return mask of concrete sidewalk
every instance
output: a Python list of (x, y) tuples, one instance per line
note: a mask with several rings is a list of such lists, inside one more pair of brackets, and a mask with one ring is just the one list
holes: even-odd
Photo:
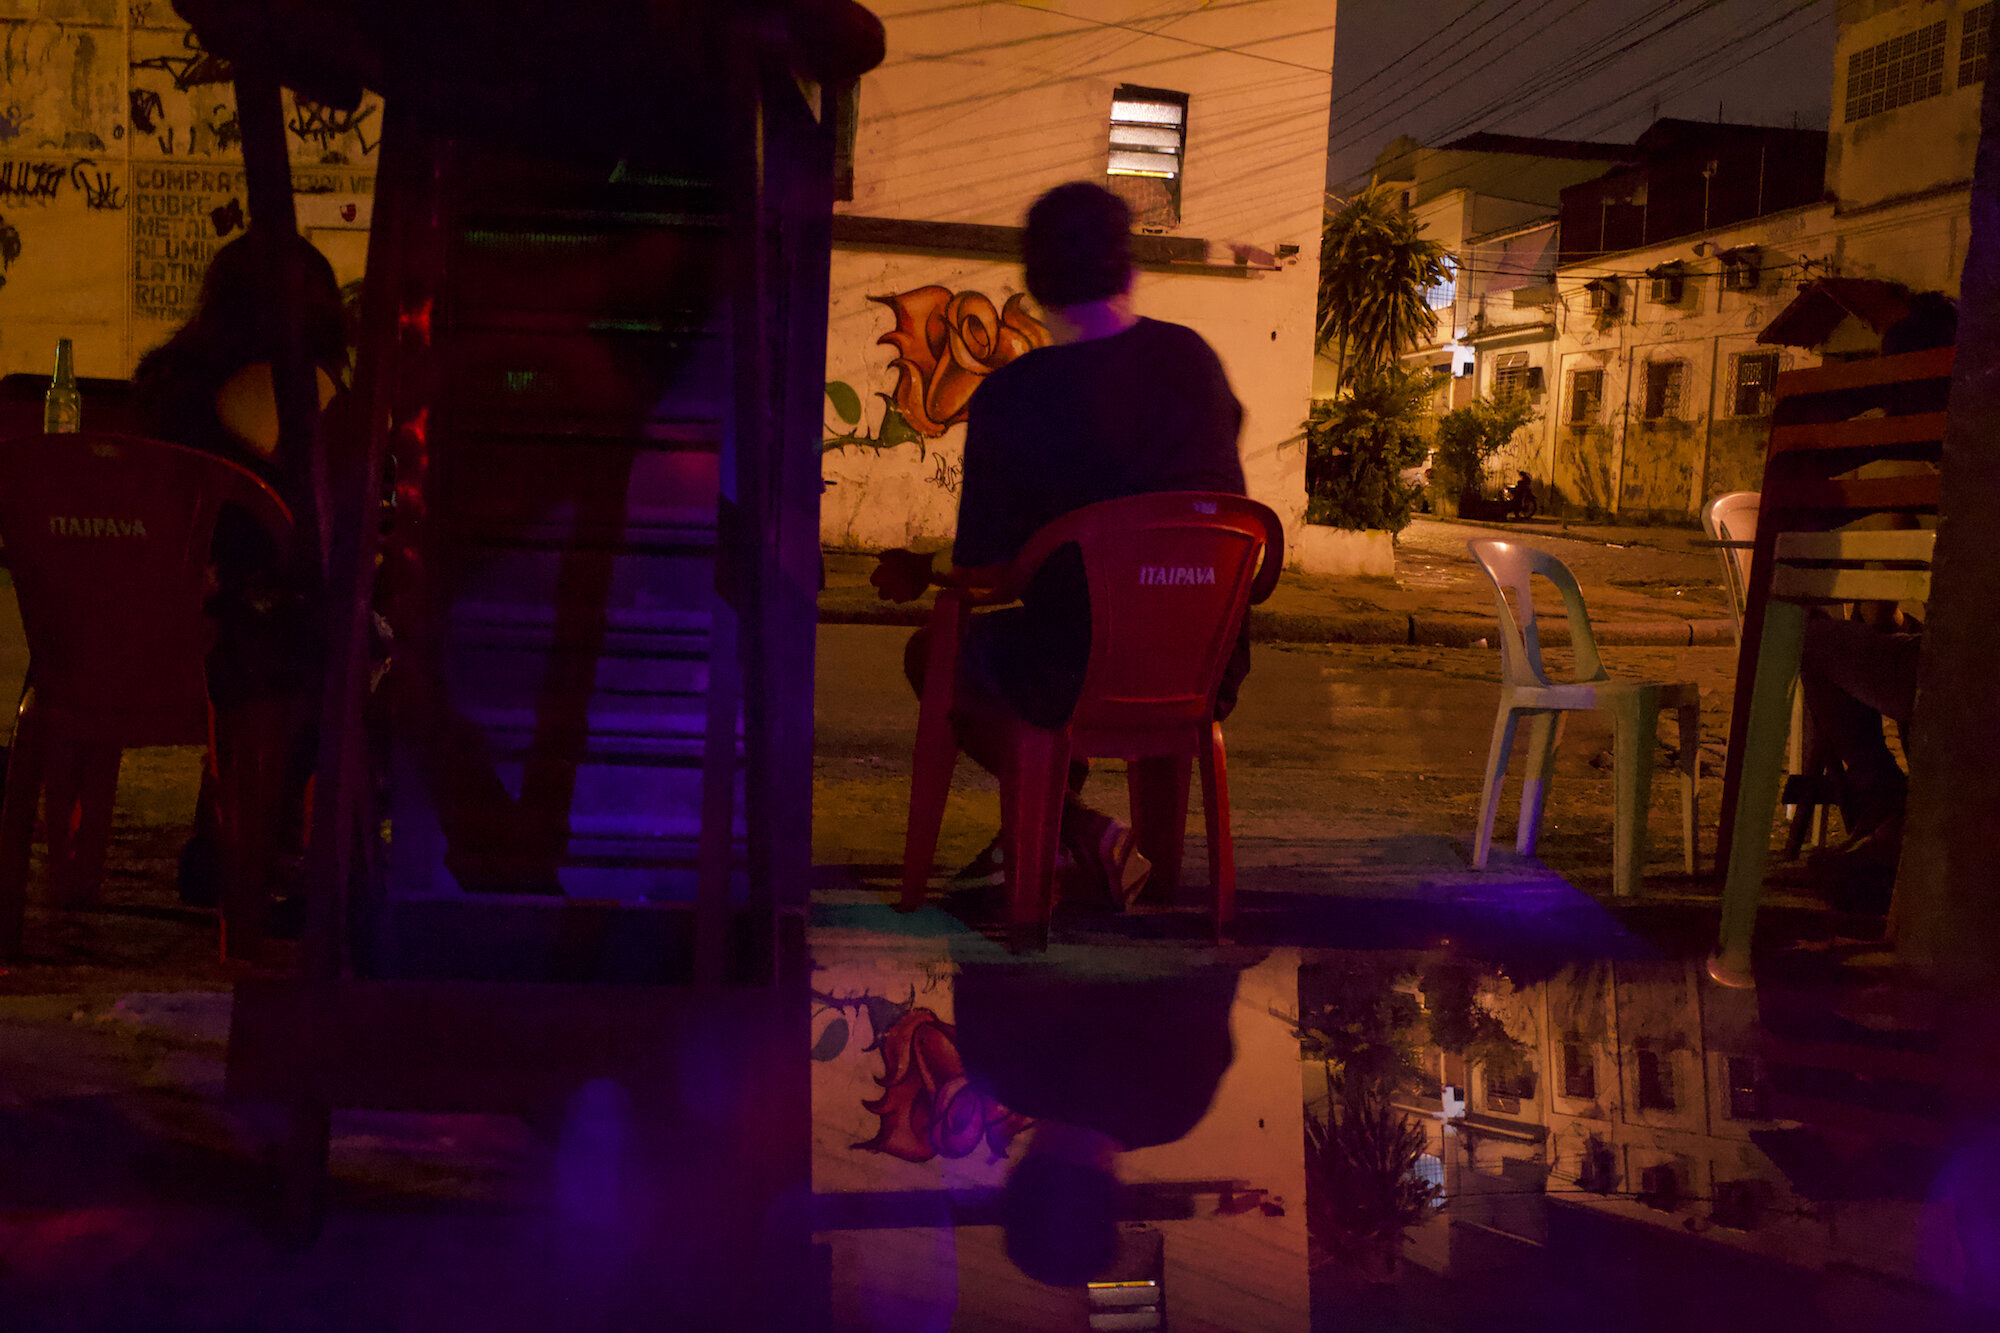
[[(1679, 528), (1567, 527), (1553, 520), (1491, 525), (1419, 518), (1398, 537), (1396, 578), (1337, 578), (1287, 573), (1268, 602), (1252, 611), (1251, 636), (1258, 642), (1392, 644), (1469, 648), (1497, 642), (1492, 591), (1464, 548), (1470, 539), (1498, 536), (1547, 550), (1565, 562), (1579, 578), (1596, 640), (1604, 645), (1727, 646), (1734, 643), (1734, 629), (1714, 552), (1694, 545), (1700, 534)], [(866, 553), (829, 551), (826, 555), (827, 586), (819, 601), (822, 624), (920, 625), (928, 614), (931, 597), (904, 606), (882, 601), (867, 581), (875, 559)], [(1550, 646), (1567, 646), (1568, 635), (1557, 608), (1543, 608), (1542, 640)]]

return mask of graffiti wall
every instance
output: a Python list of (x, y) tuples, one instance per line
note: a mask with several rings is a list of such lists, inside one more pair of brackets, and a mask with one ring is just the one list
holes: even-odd
[[(1014, 263), (836, 249), (833, 267), (823, 439), (822, 538), (830, 546), (846, 549), (944, 545), (954, 530), (961, 474), (967, 404), (986, 374), (1051, 341)], [(1133, 293), (1138, 313), (1189, 325), (1217, 350), (1246, 414), (1241, 446), (1250, 492), (1294, 523), (1303, 510), (1303, 453), (1299, 430), (1307, 400), (1309, 357), (1280, 355), (1273, 347), (1299, 307), (1309, 321), (1311, 304), (1289, 300), (1300, 274), (1289, 271), (1250, 278), (1139, 273)]]
[[(80, 376), (122, 377), (145, 351), (165, 339), (191, 312), (210, 255), (249, 224), (230, 64), (206, 51), (165, 0), (80, 0), (38, 6), (47, 17), (0, 19), (0, 373), (49, 370), (56, 338), (72, 337)], [(317, 105), (286, 94), (284, 109), (302, 230), (328, 255), (342, 283), (358, 282), (363, 264), (382, 104), (371, 96), (351, 113)]]

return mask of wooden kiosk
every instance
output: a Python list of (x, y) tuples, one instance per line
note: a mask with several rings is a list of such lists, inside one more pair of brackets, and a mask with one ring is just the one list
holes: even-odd
[(206, 46), (234, 61), (253, 216), (258, 229), (294, 229), (278, 87), (351, 107), (365, 83), (387, 101), (354, 389), (346, 407), (316, 421), (304, 359), (278, 368), (284, 446), (326, 634), (304, 944), (298, 973), (240, 982), (227, 1062), (230, 1094), (290, 1108), (278, 1197), (288, 1230), (310, 1237), (321, 1215), (333, 1108), (508, 1112), (548, 1119), (590, 1080), (615, 1080), (643, 1126), (637, 1166), (665, 1200), (653, 1277), (637, 1305), (684, 1327), (797, 1327), (810, 1286), (808, 1017), (804, 925), (809, 866), (819, 435), (837, 107), (883, 51), (880, 23), (851, 0), (758, 0), (425, 6), (421, 20), (388, 0), (180, 0)]

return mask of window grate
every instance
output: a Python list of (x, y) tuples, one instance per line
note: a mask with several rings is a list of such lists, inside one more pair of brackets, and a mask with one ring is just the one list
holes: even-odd
[(1986, 77), (1991, 44), (1995, 4), (1990, 2), (1966, 11), (1963, 17), (1959, 58), (1958, 86), (1963, 87), (1983, 81)]
[(1579, 1042), (1565, 1042), (1562, 1051), (1564, 1096), (1581, 1100), (1594, 1100), (1596, 1096), (1595, 1070), (1590, 1048)]
[(1598, 417), (1601, 404), (1604, 373), (1602, 369), (1575, 370), (1571, 374), (1567, 421), (1574, 425), (1594, 424)]
[(1681, 411), (1687, 362), (1675, 360), (1651, 362), (1646, 365), (1644, 400), (1642, 406), (1642, 420), (1657, 421), (1677, 418)]
[(1184, 93), (1125, 85), (1114, 90), (1110, 116), (1106, 170), (1109, 188), (1126, 200), (1132, 210), (1136, 226), (1165, 227), (1179, 224), (1189, 101)]
[(1729, 1117), (1735, 1120), (1763, 1120), (1768, 1118), (1766, 1091), (1761, 1069), (1755, 1059), (1749, 1057), (1729, 1056), (1726, 1060), (1729, 1100)]
[(1941, 20), (1850, 55), (1845, 94), (1845, 122), (1851, 123), (1941, 94), (1944, 90), (1946, 22)]
[(1672, 1066), (1670, 1053), (1642, 1046), (1637, 1052), (1638, 1080), (1638, 1099), (1640, 1108), (1671, 1111), (1677, 1109)]
[(1734, 360), (1732, 411), (1736, 417), (1768, 415), (1773, 409), (1775, 381), (1778, 368), (1777, 353), (1747, 353), (1737, 355)]

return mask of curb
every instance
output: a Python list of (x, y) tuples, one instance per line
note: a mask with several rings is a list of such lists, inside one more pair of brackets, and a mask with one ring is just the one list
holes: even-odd
[[(1360, 612), (1332, 615), (1252, 609), (1249, 634), (1253, 643), (1400, 645), (1461, 648), (1498, 646), (1494, 618), (1444, 613)], [(1736, 641), (1733, 621), (1725, 619), (1683, 620), (1664, 619), (1593, 624), (1593, 637), (1600, 646), (1730, 646)], [(878, 608), (822, 607), (819, 623), (920, 627), (929, 615), (924, 604), (884, 605)], [(1545, 622), (1540, 638), (1544, 646), (1567, 647), (1571, 641), (1565, 622)]]

